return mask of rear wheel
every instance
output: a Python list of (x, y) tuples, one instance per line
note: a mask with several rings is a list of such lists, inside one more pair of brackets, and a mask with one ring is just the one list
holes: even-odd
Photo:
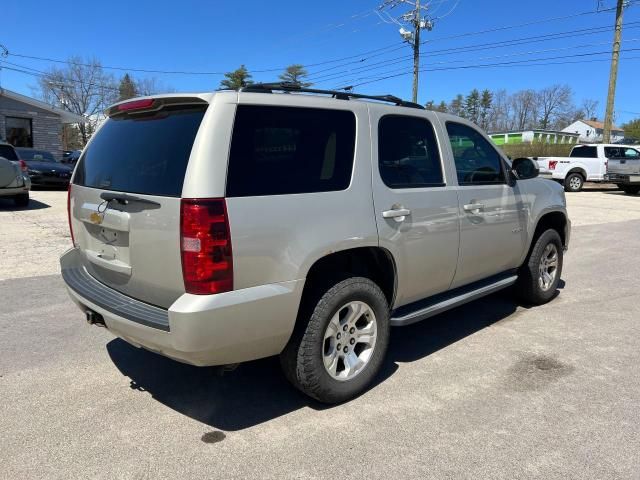
[(566, 192), (576, 192), (580, 191), (583, 187), (585, 179), (580, 173), (570, 173), (565, 179), (564, 183), (564, 187)]
[(553, 298), (557, 289), (562, 271), (563, 261), (563, 249), (561, 237), (556, 230), (550, 229), (542, 233), (535, 242), (524, 265), (520, 269), (516, 290), (518, 297), (524, 302), (529, 304), (538, 305), (546, 303)]
[(633, 185), (622, 185), (621, 188), (627, 195), (637, 195), (640, 191), (640, 186)]
[[(312, 313), (306, 324), (297, 328), (281, 356), (283, 371), (291, 383), (304, 393), (324, 403), (338, 403), (352, 399), (368, 387), (380, 369), (387, 349), (389, 338), (389, 309), (385, 296), (377, 285), (367, 278), (352, 277), (336, 283), (330, 288), (314, 297), (316, 301), (305, 312)], [(306, 315), (303, 307), (300, 315)]]
[(24, 194), (16, 195), (14, 198), (14, 202), (16, 206), (23, 207), (28, 206), (29, 202), (29, 195), (30, 194), (26, 193)]

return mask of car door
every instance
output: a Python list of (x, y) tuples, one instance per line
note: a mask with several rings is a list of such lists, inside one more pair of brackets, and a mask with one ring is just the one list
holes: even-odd
[(448, 184), (451, 180), (444, 174), (441, 147), (438, 143), (432, 113), (418, 112), (414, 115), (389, 115), (387, 110), (371, 107), (372, 131), (378, 130), (378, 135), (372, 135), (373, 158), (372, 179), (376, 217), (380, 245), (392, 253), (397, 269), (397, 293), (394, 307), (398, 307), (447, 290), (454, 276), (458, 255), (459, 227), (457, 217), (458, 204), (455, 187)]
[(512, 186), (507, 181), (505, 161), (485, 136), (469, 124), (449, 121), (445, 124), (449, 139), (450, 153), (454, 161), (459, 188), (458, 193), (460, 228), (460, 253), (456, 272), (452, 288), (462, 286), (517, 267), (525, 247), (527, 221), (527, 209), (522, 200), (517, 183)]

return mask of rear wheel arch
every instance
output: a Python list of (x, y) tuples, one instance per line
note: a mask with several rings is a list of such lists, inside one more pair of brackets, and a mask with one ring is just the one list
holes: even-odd
[(567, 172), (565, 178), (572, 174), (576, 173), (580, 174), (583, 178), (584, 182), (585, 180), (586, 182), (587, 176), (586, 170), (580, 167), (575, 167), (573, 168)]

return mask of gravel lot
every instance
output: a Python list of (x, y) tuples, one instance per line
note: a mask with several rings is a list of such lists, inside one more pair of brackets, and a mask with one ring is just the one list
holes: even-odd
[(215, 370), (185, 366), (135, 348), (99, 328), (86, 326), (82, 315), (67, 298), (58, 273), (57, 258), (70, 244), (66, 215), (66, 192), (33, 191), (30, 210), (16, 210), (11, 202), (0, 200), (0, 447), (0, 478), (301, 478), (441, 478), (640, 479), (640, 337), (638, 292), (640, 264), (640, 197), (628, 197), (614, 190), (597, 189), (567, 196), (574, 228), (560, 295), (547, 306), (529, 309), (518, 306), (503, 292), (413, 326), (393, 330), (389, 356), (377, 386), (359, 398), (339, 407), (326, 408), (295, 392), (282, 377), (275, 358), (248, 363), (220, 377)]

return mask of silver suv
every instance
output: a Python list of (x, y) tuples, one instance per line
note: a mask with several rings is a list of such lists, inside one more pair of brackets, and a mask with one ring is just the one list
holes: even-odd
[(325, 403), (347, 401), (367, 388), (381, 367), (389, 340), (390, 327), (411, 324), (511, 285), (525, 302), (541, 305), (554, 297), (571, 231), (562, 186), (537, 177), (537, 166), (529, 159), (508, 160), (476, 126), (458, 117), (432, 112), (390, 96), (379, 97), (306, 89), (284, 84), (259, 84), (246, 89), (205, 94), (173, 94), (115, 104), (77, 163), (69, 193), (69, 219), (74, 247), (61, 257), (62, 274), (72, 298), (92, 324), (100, 324), (130, 343), (186, 363), (201, 366), (232, 364), (279, 354), (285, 374), (298, 389)]

